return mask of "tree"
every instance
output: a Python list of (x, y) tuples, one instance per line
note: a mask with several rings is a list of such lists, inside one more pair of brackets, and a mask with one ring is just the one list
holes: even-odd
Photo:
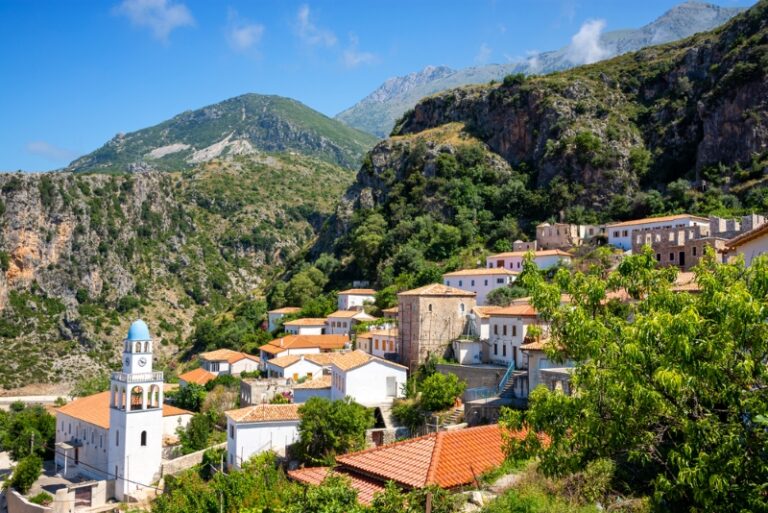
[(20, 494), (26, 494), (40, 475), (43, 467), (41, 458), (35, 455), (29, 455), (19, 460), (15, 468), (12, 475), (6, 484), (6, 487), (15, 488)]
[(110, 386), (110, 377), (105, 373), (101, 373), (93, 377), (78, 381), (73, 388), (71, 393), (73, 397), (82, 397), (91, 395), (108, 390)]
[[(676, 270), (656, 268), (655, 255), (649, 251), (626, 258), (606, 281), (599, 273), (590, 274), (559, 272), (551, 285), (532, 272), (525, 284), (542, 316), (550, 321), (553, 344), (549, 345), (549, 357), (559, 362), (567, 358), (578, 363), (571, 377), (571, 385), (578, 393), (567, 395), (540, 387), (532, 391), (527, 412), (505, 411), (502, 422), (508, 427), (531, 426), (531, 433), (544, 432), (552, 441), (544, 447), (533, 434), (521, 442), (510, 440), (506, 451), (513, 457), (535, 454), (541, 458), (541, 469), (550, 475), (572, 474), (603, 457), (615, 463), (615, 486), (651, 496), (656, 509), (668, 511), (711, 511), (728, 512), (768, 510), (765, 484), (768, 480), (768, 432), (757, 420), (768, 411), (768, 326), (765, 321), (768, 308), (768, 256), (757, 257), (747, 269), (742, 262), (718, 264), (710, 251), (695, 270), (699, 293), (676, 293), (670, 289)], [(635, 301), (628, 304), (629, 314), (606, 305), (606, 291), (624, 289)], [(560, 293), (570, 293), (571, 300), (567, 307), (560, 305)]]
[(303, 495), (297, 495), (294, 503), (288, 510), (292, 513), (361, 513), (365, 510), (357, 501), (357, 491), (349, 486), (348, 478), (336, 475), (330, 475), (318, 486), (308, 486)]
[(194, 383), (190, 383), (182, 387), (181, 387), (174, 397), (174, 404), (180, 408), (186, 409), (195, 412), (200, 410), (205, 400), (206, 394), (206, 389), (202, 386)]
[(515, 285), (505, 286), (494, 289), (487, 294), (486, 301), (489, 305), (502, 306), (507, 306), (515, 299), (527, 296), (528, 292), (525, 288)]
[(421, 391), (420, 404), (425, 410), (432, 411), (439, 411), (447, 408), (453, 405), (456, 397), (460, 397), (467, 385), (454, 374), (449, 374), (435, 373), (425, 379), (421, 385)]
[(348, 398), (342, 400), (332, 401), (322, 398), (312, 397), (298, 409), (301, 419), (299, 426), (299, 438), (298, 447), (303, 460), (309, 463), (332, 463), (336, 455), (363, 448), (365, 443), (365, 431), (374, 425), (374, 417), (370, 410)]
[(207, 414), (198, 413), (193, 416), (186, 428), (179, 428), (177, 432), (182, 446), (182, 451), (185, 455), (208, 447), (208, 441), (213, 428), (213, 422)]
[(2, 416), (2, 422), (0, 426), (0, 444), (3, 450), (8, 451), (13, 459), (18, 461), (32, 453), (42, 457), (52, 446), (55, 439), (56, 422), (54, 417), (47, 412), (42, 406), (23, 407), (21, 410), (15, 409)]

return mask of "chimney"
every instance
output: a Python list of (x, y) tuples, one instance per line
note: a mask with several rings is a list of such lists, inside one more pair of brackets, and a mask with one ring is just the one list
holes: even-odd
[(280, 338), (280, 341), (279, 346), (282, 347), (283, 347), (283, 338)]

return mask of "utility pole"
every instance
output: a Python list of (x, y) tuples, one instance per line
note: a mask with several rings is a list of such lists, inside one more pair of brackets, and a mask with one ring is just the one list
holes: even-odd
[(34, 443), (35, 435), (34, 430), (31, 434), (30, 445), (30, 455), (34, 453)]

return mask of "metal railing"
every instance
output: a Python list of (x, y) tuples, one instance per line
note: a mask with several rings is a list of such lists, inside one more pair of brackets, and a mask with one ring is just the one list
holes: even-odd
[(163, 371), (155, 372), (136, 374), (129, 374), (122, 372), (113, 372), (111, 376), (112, 380), (128, 383), (159, 381), (163, 381)]
[(496, 391), (490, 387), (475, 387), (473, 388), (469, 388), (464, 391), (464, 401), (467, 402), (473, 401), (481, 399), (487, 399), (496, 395)]
[(515, 370), (515, 365), (513, 361), (508, 367), (505, 373), (501, 379), (497, 387), (497, 393), (501, 393), (504, 389), (508, 381), (512, 375)]

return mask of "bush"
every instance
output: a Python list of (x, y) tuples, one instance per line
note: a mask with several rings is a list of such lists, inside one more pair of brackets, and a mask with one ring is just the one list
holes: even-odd
[(523, 84), (526, 78), (523, 73), (515, 73), (507, 75), (503, 78), (503, 86), (510, 87)]
[(371, 410), (349, 399), (333, 401), (316, 397), (312, 397), (298, 409), (300, 416), (298, 450), (304, 462), (329, 464), (333, 462), (336, 454), (341, 454), (354, 450), (362, 449), (365, 444), (365, 431), (374, 425), (374, 418)]
[(35, 455), (29, 455), (20, 460), (17, 464), (10, 479), (6, 483), (7, 487), (15, 488), (20, 494), (26, 494), (42, 472), (42, 462), (41, 458)]
[(411, 400), (403, 400), (393, 405), (392, 410), (392, 415), (404, 426), (413, 432), (424, 424), (425, 420), (424, 414), (418, 406), (418, 404)]
[(29, 501), (35, 504), (46, 506), (52, 503), (54, 499), (49, 493), (43, 491), (34, 496), (29, 498)]
[(491, 291), (487, 296), (486, 300), (489, 305), (500, 306), (507, 306), (515, 299), (527, 296), (528, 292), (525, 288), (514, 285), (497, 288)]
[(179, 428), (178, 433), (182, 448), (182, 454), (188, 454), (208, 447), (208, 440), (213, 429), (213, 423), (208, 415), (198, 413), (193, 416), (186, 428)]
[(447, 408), (453, 405), (455, 398), (460, 396), (467, 385), (454, 374), (447, 374), (435, 373), (425, 379), (421, 386), (421, 397), (420, 401), (423, 408), (429, 411), (439, 411)]

